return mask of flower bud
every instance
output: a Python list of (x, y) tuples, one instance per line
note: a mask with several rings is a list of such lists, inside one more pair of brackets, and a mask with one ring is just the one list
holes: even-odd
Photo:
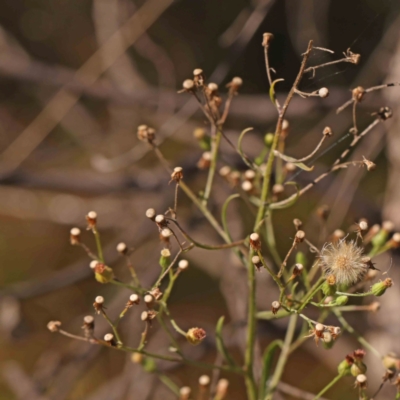
[(138, 352), (133, 352), (131, 356), (131, 359), (133, 363), (137, 364), (141, 364), (144, 358), (142, 354)]
[(353, 365), (354, 361), (352, 357), (350, 356), (346, 356), (345, 360), (342, 361), (338, 366), (338, 374), (343, 376), (352, 374), (351, 373), (351, 366)]
[(267, 133), (264, 137), (264, 143), (266, 146), (266, 147), (270, 148), (272, 146), (274, 139), (274, 134), (272, 133)]
[(118, 244), (116, 248), (119, 253), (123, 255), (126, 255), (128, 253), (128, 249), (125, 243), (122, 242)]
[(360, 388), (363, 389), (365, 389), (367, 386), (367, 378), (363, 373), (360, 374), (356, 376), (356, 380), (355, 385)]
[(304, 231), (300, 230), (299, 229), (296, 233), (295, 238), (295, 243), (299, 243), (303, 242), (303, 241), (305, 237), (306, 236)]
[(374, 284), (371, 288), (371, 292), (376, 296), (381, 296), (385, 293), (386, 289), (390, 288), (391, 287), (393, 283), (391, 278), (386, 278), (384, 281), (378, 282)]
[(178, 184), (183, 178), (183, 168), (181, 167), (175, 167), (171, 175), (171, 181), (176, 181)]
[(324, 87), (320, 89), (319, 88), (318, 93), (319, 97), (324, 98), (328, 97), (329, 96), (329, 92), (328, 88)]
[(326, 126), (323, 131), (323, 135), (327, 137), (331, 137), (333, 134), (333, 133), (332, 129), (328, 126)]
[(264, 33), (263, 36), (262, 46), (264, 47), (268, 47), (270, 43), (271, 43), (274, 38), (274, 35), (271, 33)]
[(263, 266), (262, 262), (259, 256), (255, 255), (252, 258), (252, 262), (257, 269), (259, 271)]
[(216, 400), (222, 400), (226, 398), (228, 388), (229, 384), (228, 380), (224, 379), (220, 379), (217, 384), (215, 399)]
[(384, 367), (389, 370), (396, 370), (400, 369), (400, 359), (393, 353), (389, 353), (383, 357), (382, 362)]
[(149, 294), (148, 294), (144, 296), (144, 301), (146, 305), (149, 309), (153, 309), (154, 308), (155, 300), (153, 296)]
[(321, 340), (324, 348), (327, 349), (328, 349), (332, 348), (335, 342), (333, 337), (331, 333), (329, 332), (323, 332)]
[(147, 209), (145, 214), (147, 218), (148, 218), (153, 221), (155, 221), (156, 213), (156, 211), (152, 208), (148, 208), (150, 209)]
[(117, 345), (117, 344), (114, 338), (114, 335), (110, 333), (109, 333), (104, 336), (104, 340), (108, 345), (113, 346), (113, 347)]
[(359, 86), (352, 90), (352, 97), (354, 101), (359, 102), (362, 100), (365, 94), (365, 90), (363, 87)]
[(186, 338), (190, 344), (194, 345), (198, 345), (205, 339), (206, 335), (206, 334), (205, 330), (201, 328), (196, 327), (188, 330), (186, 334)]
[(189, 265), (189, 262), (187, 260), (183, 259), (184, 260), (180, 260), (178, 264), (178, 269), (181, 271), (183, 271), (187, 269)]
[(71, 245), (78, 245), (80, 242), (80, 238), (81, 232), (79, 228), (75, 227), (70, 230), (70, 241)]
[(138, 305), (140, 303), (140, 299), (138, 295), (137, 294), (133, 294), (131, 295), (130, 295), (129, 299), (126, 305), (128, 307), (130, 307), (134, 305), (134, 304)]
[(302, 272), (304, 268), (302, 264), (300, 263), (296, 263), (293, 269), (293, 271), (292, 275), (295, 277), (299, 276)]
[(191, 91), (195, 89), (194, 81), (190, 79), (187, 79), (183, 81), (182, 86), (183, 90), (186, 91)]
[(335, 277), (333, 275), (329, 275), (326, 280), (323, 284), (321, 288), (322, 292), (327, 296), (333, 296), (336, 292), (337, 290)]
[(60, 321), (50, 321), (47, 325), (48, 330), (53, 333), (59, 331), (61, 326), (62, 325)]
[(336, 305), (341, 306), (343, 306), (347, 304), (348, 300), (348, 296), (342, 295), (340, 296), (338, 296), (335, 301)]
[(351, 367), (350, 371), (352, 375), (356, 377), (361, 374), (365, 373), (367, 370), (367, 366), (362, 362), (357, 362), (359, 363), (354, 363)]
[(91, 229), (95, 228), (97, 223), (97, 213), (94, 211), (90, 211), (86, 216), (86, 220), (88, 224), (87, 228), (88, 230)]
[(197, 163), (197, 167), (202, 170), (208, 169), (210, 167), (211, 163), (212, 156), (211, 152), (207, 151), (203, 153), (201, 157)]
[(97, 314), (100, 314), (103, 309), (104, 299), (105, 298), (101, 296), (97, 296), (95, 299), (95, 303), (94, 301), (93, 306)]
[(275, 316), (281, 307), (281, 303), (278, 301), (273, 301), (272, 304), (272, 312)]
[(189, 387), (185, 386), (185, 387), (180, 388), (179, 395), (180, 395), (179, 400), (189, 400), (189, 398), (191, 393), (191, 389)]
[(258, 233), (252, 233), (250, 236), (250, 245), (253, 250), (257, 251), (261, 249), (261, 242), (260, 237)]
[(161, 255), (159, 261), (159, 263), (162, 269), (165, 269), (170, 265), (171, 261), (171, 254), (169, 249), (164, 249), (162, 250), (161, 251)]
[(251, 181), (246, 180), (244, 181), (243, 181), (241, 186), (243, 191), (247, 193), (251, 193), (253, 191), (254, 187)]
[(85, 316), (83, 320), (83, 324), (82, 328), (84, 332), (84, 336), (87, 338), (91, 338), (93, 337), (94, 327), (94, 317), (90, 315), (86, 316)]

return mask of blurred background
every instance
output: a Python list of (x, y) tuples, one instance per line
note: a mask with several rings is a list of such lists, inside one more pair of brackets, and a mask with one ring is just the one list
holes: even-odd
[[(316, 71), (315, 78), (305, 77), (300, 88), (307, 93), (326, 85), (331, 91), (327, 99), (295, 97), (287, 115), (290, 125), (286, 154), (299, 157), (309, 153), (315, 146), (325, 125), (333, 127), (334, 141), (346, 134), (351, 126), (351, 109), (336, 116), (336, 108), (350, 98), (350, 89), (358, 85), (365, 87), (400, 80), (400, 3), (395, 0), (252, 0), (146, 0), (0, 0), (0, 400), (106, 400), (176, 398), (154, 375), (146, 373), (125, 354), (77, 342), (49, 333), (45, 326), (49, 320), (60, 320), (67, 331), (79, 334), (83, 315), (91, 314), (94, 296), (104, 295), (110, 316), (120, 314), (130, 292), (126, 289), (102, 286), (94, 281), (85, 252), (69, 244), (69, 231), (73, 225), (85, 229), (85, 216), (89, 210), (96, 210), (106, 258), (121, 280), (128, 279), (127, 271), (114, 246), (121, 241), (137, 249), (132, 258), (141, 280), (149, 287), (157, 276), (160, 246), (157, 231), (143, 214), (149, 206), (162, 212), (173, 204), (174, 188), (156, 158), (136, 136), (137, 125), (146, 124), (155, 128), (160, 149), (171, 164), (184, 167), (186, 183), (196, 192), (204, 188), (206, 173), (195, 166), (202, 152), (193, 136), (193, 129), (208, 126), (197, 105), (187, 94), (177, 94), (184, 79), (190, 78), (194, 68), (202, 68), (209, 80), (223, 87), (236, 75), (244, 80), (240, 95), (235, 98), (226, 125), (226, 133), (235, 144), (241, 131), (251, 126), (255, 130), (245, 138), (244, 148), (251, 157), (259, 154), (264, 134), (274, 130), (276, 111), (270, 103), (261, 41), (263, 31), (276, 35), (270, 51), (270, 64), (285, 81), (277, 85), (278, 98), (289, 91), (310, 38), (316, 45), (334, 50), (335, 54), (314, 50), (309, 63), (316, 65), (339, 57), (348, 49), (362, 55), (359, 66), (345, 63)], [(400, 90), (396, 87), (373, 93), (360, 105), (358, 122), (361, 129), (372, 120), (371, 113), (386, 105), (393, 108), (394, 118), (381, 124), (362, 141), (352, 157), (360, 159), (364, 156), (378, 164), (376, 171), (367, 175), (364, 169), (354, 168), (333, 175), (305, 195), (293, 208), (274, 214), (278, 248), (283, 255), (291, 245), (294, 217), (304, 221), (307, 235), (320, 246), (324, 242), (315, 209), (325, 203), (332, 209), (326, 226), (329, 232), (342, 227), (346, 232), (355, 221), (364, 216), (371, 224), (389, 220), (400, 230), (400, 118)], [(170, 303), (172, 314), (184, 329), (200, 325), (209, 333), (203, 346), (190, 350), (192, 357), (211, 363), (216, 358), (213, 333), (218, 316), (226, 315), (226, 340), (236, 359), (241, 360), (246, 316), (246, 272), (227, 251), (207, 252), (197, 248), (188, 255), (191, 267), (178, 281)], [(296, 351), (288, 364), (276, 399), (293, 399), (294, 387), (315, 393), (331, 380), (343, 356), (360, 346), (345, 334), (330, 353), (310, 341)], [(398, 299), (399, 284), (381, 299), (381, 313), (349, 315), (349, 319), (381, 352), (400, 351)], [(219, 238), (182, 193), (180, 197), (179, 218), (194, 238), (207, 243), (219, 243)], [(234, 239), (245, 237), (251, 228), (252, 217), (240, 201), (232, 204), (228, 222)], [(196, 387), (199, 376), (208, 371), (162, 363), (158, 366), (178, 385)], [(313, 172), (300, 174), (296, 179), (302, 186), (327, 169), (349, 142), (349, 137), (317, 161)], [(130, 311), (120, 326), (128, 344), (134, 347), (141, 338), (140, 307)], [(258, 325), (261, 351), (273, 338), (282, 337), (287, 323), (285, 319)], [(268, 309), (277, 293), (265, 274), (258, 274), (258, 309)], [(210, 208), (216, 216), (232, 188), (217, 176)], [(357, 399), (351, 377), (327, 393), (330, 399)], [(386, 271), (393, 261), (390, 276), (398, 283), (398, 253), (376, 258), (378, 268)], [(367, 356), (371, 393), (378, 387), (383, 369), (371, 355)], [(154, 326), (148, 348), (152, 351), (164, 350), (169, 340)], [(234, 377), (225, 375), (231, 382), (229, 399), (245, 399), (244, 384)], [(222, 160), (245, 170), (245, 166), (224, 142)], [(108, 332), (100, 317), (96, 322), (99, 335)], [(94, 249), (93, 236), (83, 232), (84, 242)], [(385, 398), (393, 398), (394, 387)]]

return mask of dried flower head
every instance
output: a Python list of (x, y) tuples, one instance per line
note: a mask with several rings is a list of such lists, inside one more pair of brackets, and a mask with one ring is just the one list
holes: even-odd
[(201, 343), (205, 338), (206, 337), (206, 333), (204, 329), (196, 327), (188, 330), (186, 334), (186, 337), (189, 343), (193, 345), (197, 345)]
[(331, 243), (325, 244), (321, 252), (320, 259), (322, 268), (326, 276), (334, 276), (337, 285), (351, 285), (361, 281), (366, 274), (369, 268), (363, 259), (362, 248), (357, 246), (355, 242), (351, 241), (347, 242), (343, 239), (335, 243)]

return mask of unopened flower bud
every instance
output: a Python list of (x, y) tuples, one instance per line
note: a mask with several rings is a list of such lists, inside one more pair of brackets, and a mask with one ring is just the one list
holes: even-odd
[(218, 85), (215, 83), (209, 83), (207, 86), (207, 87), (211, 93), (216, 93), (218, 90)]
[(259, 271), (263, 266), (262, 262), (259, 256), (255, 255), (252, 258), (252, 262), (257, 269)]
[(278, 301), (273, 301), (272, 304), (272, 312), (275, 316), (281, 307), (281, 303)]
[(99, 314), (100, 314), (103, 308), (104, 301), (104, 297), (100, 296), (97, 296), (94, 301), (93, 306), (98, 315)]
[(227, 393), (229, 384), (228, 380), (224, 379), (220, 379), (217, 384), (215, 399), (218, 400), (222, 400), (226, 398)]
[(359, 86), (352, 90), (352, 97), (354, 101), (359, 102), (362, 100), (365, 94), (365, 90), (363, 87)]
[(272, 133), (267, 133), (264, 137), (264, 142), (265, 144), (268, 148), (272, 146), (274, 139), (274, 134)]
[(335, 301), (336, 305), (341, 306), (345, 306), (343, 305), (347, 304), (348, 300), (348, 296), (342, 295), (340, 296), (338, 296)]
[(86, 315), (83, 320), (83, 324), (82, 328), (84, 332), (84, 336), (87, 338), (92, 338), (94, 330), (94, 317), (90, 315)]
[(128, 251), (128, 249), (125, 243), (122, 242), (118, 244), (116, 248), (119, 253), (123, 255), (126, 255)]
[(303, 242), (303, 241), (305, 237), (305, 232), (301, 230), (298, 230), (296, 233), (295, 237), (295, 241), (296, 243), (300, 243)]
[(79, 228), (75, 227), (70, 230), (70, 241), (71, 245), (78, 245), (80, 242), (80, 238), (81, 232)]
[(157, 316), (157, 312), (153, 310), (149, 310), (147, 311), (143, 311), (141, 314), (141, 319), (143, 322), (147, 322), (151, 323), (152, 320)]
[(356, 380), (355, 385), (360, 388), (363, 389), (365, 389), (367, 386), (367, 377), (362, 373), (356, 376)]
[(245, 180), (252, 182), (253, 182), (256, 176), (256, 174), (254, 170), (249, 169), (244, 172), (244, 176)]
[(328, 126), (326, 126), (323, 130), (323, 132), (322, 132), (324, 136), (329, 137), (330, 137), (334, 134), (333, 133), (332, 129)]
[(149, 294), (148, 294), (144, 296), (144, 301), (146, 305), (149, 309), (153, 309), (154, 308), (155, 300), (153, 296)]
[(181, 167), (175, 167), (171, 175), (171, 181), (176, 181), (178, 184), (183, 178), (183, 168)]
[(150, 209), (147, 209), (145, 214), (147, 218), (148, 218), (153, 221), (154, 221), (156, 216), (156, 211), (152, 208), (148, 208)]
[(178, 269), (182, 271), (186, 270), (189, 266), (189, 262), (185, 259), (181, 260), (180, 260), (178, 264)]
[(48, 330), (53, 333), (59, 331), (61, 326), (62, 325), (60, 321), (50, 321), (47, 325)]
[(195, 86), (194, 81), (190, 79), (187, 79), (183, 81), (182, 87), (184, 91), (190, 91), (194, 90)]
[(160, 258), (159, 263), (162, 269), (165, 269), (170, 265), (171, 261), (171, 254), (169, 249), (163, 249), (162, 251), (161, 249), (161, 254)]
[(321, 288), (322, 292), (327, 296), (332, 296), (336, 293), (337, 289), (336, 284), (336, 279), (333, 275), (329, 275), (326, 280), (323, 284)]
[(203, 153), (201, 157), (197, 163), (197, 167), (202, 170), (208, 169), (210, 167), (211, 163), (212, 156), (211, 152), (207, 151)]
[(201, 389), (199, 390), (203, 390), (209, 387), (211, 381), (209, 376), (207, 375), (201, 375), (199, 379), (199, 385)]
[(329, 92), (328, 88), (324, 87), (320, 89), (319, 88), (318, 93), (319, 97), (324, 98), (328, 97), (329, 96)]
[(304, 268), (302, 264), (300, 263), (296, 263), (293, 269), (292, 275), (295, 277), (299, 276), (302, 272)]
[(264, 47), (268, 47), (271, 42), (274, 38), (274, 35), (271, 33), (264, 33), (263, 36), (262, 46)]
[(92, 229), (96, 227), (97, 219), (97, 214), (95, 211), (91, 211), (86, 215), (86, 219), (88, 224), (87, 229)]
[(104, 336), (104, 340), (108, 345), (112, 346), (116, 346), (117, 344), (114, 338), (114, 335), (110, 333), (109, 333)]
[(130, 295), (130, 296), (126, 306), (129, 307), (130, 307), (135, 304), (138, 305), (140, 302), (140, 298), (137, 294), (134, 294)]
[(131, 356), (131, 359), (133, 363), (137, 364), (141, 364), (143, 360), (143, 355), (141, 353), (137, 352), (133, 352)]
[(369, 160), (364, 157), (363, 158), (363, 162), (366, 166), (368, 171), (374, 171), (376, 168), (376, 164)]
[(274, 184), (272, 188), (272, 193), (277, 196), (278, 196), (284, 192), (284, 186), (281, 184)]
[(371, 292), (376, 296), (381, 296), (385, 293), (387, 289), (391, 287), (393, 283), (391, 278), (386, 278), (384, 281), (378, 282), (374, 284), (371, 288)]
[(286, 163), (284, 167), (287, 173), (288, 172), (294, 172), (296, 169), (297, 168), (295, 164), (290, 162)]
[(301, 228), (303, 224), (301, 220), (297, 218), (296, 217), (293, 221), (293, 223), (297, 231)]
[(338, 366), (338, 374), (342, 376), (349, 375), (351, 374), (351, 366), (353, 365), (354, 361), (354, 360), (351, 356), (347, 356)]
[(324, 348), (328, 349), (332, 348), (335, 342), (333, 337), (331, 333), (329, 332), (323, 332), (321, 340)]
[(164, 228), (163, 230), (162, 228), (161, 235), (163, 239), (168, 239), (173, 235), (172, 231), (168, 228)]
[(258, 233), (252, 233), (250, 236), (250, 245), (253, 250), (257, 251), (261, 249), (261, 242), (260, 237)]
[(190, 387), (185, 386), (181, 388), (180, 387), (179, 396), (179, 400), (189, 400), (191, 392), (191, 391)]
[(195, 327), (188, 330), (186, 334), (186, 338), (190, 344), (194, 345), (198, 345), (205, 339), (206, 335), (206, 333), (204, 329)]
[(228, 176), (231, 172), (231, 168), (228, 166), (224, 166), (220, 168), (219, 172), (220, 176), (224, 178), (228, 178)]
[(243, 191), (247, 193), (251, 193), (253, 191), (254, 187), (251, 181), (246, 180), (242, 182), (241, 186)]

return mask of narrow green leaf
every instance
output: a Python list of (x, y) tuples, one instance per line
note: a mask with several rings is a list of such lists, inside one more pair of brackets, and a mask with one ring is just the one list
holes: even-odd
[(218, 351), (223, 357), (226, 362), (231, 366), (235, 366), (235, 362), (234, 361), (229, 354), (223, 341), (222, 334), (222, 330), (225, 316), (221, 316), (218, 321), (216, 327), (216, 346)]
[(278, 203), (271, 203), (269, 206), (270, 209), (283, 209), (288, 208), (294, 205), (297, 201), (300, 196), (300, 191), (297, 183), (295, 182), (286, 182), (285, 185), (292, 185), (296, 187), (296, 196), (290, 201), (289, 202), (282, 205), (279, 205), (279, 201)]
[(266, 386), (271, 370), (275, 353), (278, 349), (282, 348), (283, 344), (283, 340), (275, 340), (271, 342), (264, 352), (262, 366), (262, 373), (259, 386), (259, 399), (264, 399), (266, 392)]
[(221, 213), (221, 219), (223, 228), (225, 232), (231, 241), (232, 241), (232, 238), (229, 232), (227, 224), (227, 217), (226, 219), (227, 210), (229, 203), (234, 199), (240, 197), (240, 195), (238, 194), (233, 194), (227, 198), (223, 205)]
[(284, 81), (284, 79), (277, 79), (272, 82), (269, 92), (270, 99), (274, 106), (276, 106), (276, 101), (275, 88), (275, 84), (281, 81)]
[(244, 129), (241, 133), (238, 139), (238, 146), (237, 144), (238, 151), (241, 157), (244, 162), (249, 168), (253, 169), (253, 166), (251, 162), (248, 158), (243, 152), (242, 147), (242, 141), (246, 133), (254, 129), (251, 127), (248, 128)]
[(299, 168), (308, 172), (313, 170), (314, 168), (314, 166), (310, 167), (301, 162), (294, 158), (283, 154), (276, 150), (274, 152), (275, 156), (276, 156), (287, 162), (293, 163), (295, 165)]

